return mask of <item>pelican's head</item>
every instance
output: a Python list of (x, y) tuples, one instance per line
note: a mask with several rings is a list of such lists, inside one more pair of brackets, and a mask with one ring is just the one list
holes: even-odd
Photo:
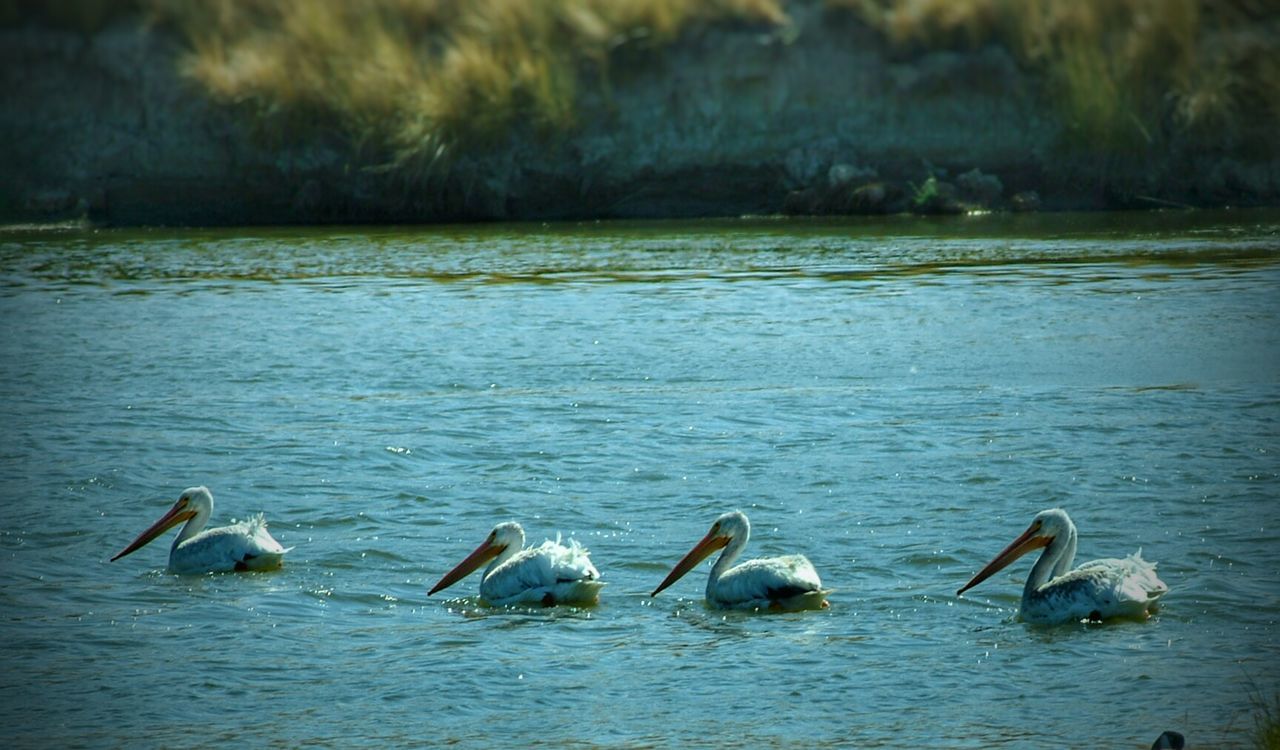
[(210, 490), (204, 486), (197, 486), (186, 489), (179, 497), (177, 503), (186, 503), (187, 508), (194, 511), (198, 514), (202, 512), (206, 515), (211, 515), (213, 507), (213, 498)]
[(749, 537), (750, 531), (750, 524), (746, 515), (738, 510), (723, 513), (714, 523), (711, 529), (728, 541)]
[(468, 556), (440, 579), (428, 592), (428, 596), (451, 585), (488, 562), (510, 550), (519, 551), (523, 546), (525, 536), (522, 527), (517, 522), (506, 522), (496, 525), (483, 542)]
[(524, 547), (525, 533), (521, 525), (513, 521), (508, 521), (496, 525), (490, 534), (490, 543), (501, 547), (500, 552), (508, 548), (519, 550)]
[(1047, 537), (1052, 541), (1055, 537), (1067, 535), (1069, 529), (1074, 529), (1074, 525), (1065, 510), (1058, 508), (1042, 510), (1033, 518), (1032, 525), (1039, 525), (1039, 534)]
[(685, 575), (700, 562), (714, 552), (723, 548), (736, 539), (745, 543), (750, 534), (750, 524), (745, 514), (735, 510), (724, 514), (717, 518), (704, 538), (680, 560), (663, 581), (650, 595), (655, 596)]
[(982, 582), (1027, 553), (1050, 545), (1057, 537), (1069, 535), (1074, 526), (1065, 511), (1059, 508), (1043, 510), (1035, 516), (1026, 530), (995, 557), (965, 585), (957, 591), (958, 595)]
[(211, 515), (213, 502), (211, 493), (204, 485), (186, 489), (166, 513), (157, 521), (145, 530), (132, 542), (110, 559), (113, 561), (127, 555), (149, 543), (175, 525), (199, 516), (207, 518)]

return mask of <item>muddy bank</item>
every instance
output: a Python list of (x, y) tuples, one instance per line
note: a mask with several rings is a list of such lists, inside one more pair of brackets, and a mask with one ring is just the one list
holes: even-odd
[(578, 127), (560, 136), (516, 131), (502, 142), (458, 154), (445, 168), (418, 173), (382, 167), (376, 154), (358, 153), (340, 138), (263, 135), (231, 107), (216, 104), (179, 72), (179, 40), (140, 23), (121, 22), (92, 35), (30, 27), (0, 31), (0, 217), (9, 222), (83, 217), (107, 224), (222, 224), (492, 220), (960, 211), (980, 207), (1013, 210), (1280, 204), (1280, 159), (1275, 150), (1169, 141), (1116, 153), (1078, 142), (1037, 79), (1000, 47), (901, 56), (852, 17), (801, 4), (786, 29), (737, 26), (701, 29), (660, 53), (637, 52), (611, 68), (608, 85), (587, 86), (579, 104)]

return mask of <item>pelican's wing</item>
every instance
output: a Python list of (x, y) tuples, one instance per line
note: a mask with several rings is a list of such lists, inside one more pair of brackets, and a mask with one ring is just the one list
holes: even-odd
[(1127, 572), (1123, 589), (1124, 595), (1138, 601), (1153, 602), (1168, 591), (1168, 586), (1156, 575), (1156, 564), (1143, 559), (1140, 550), (1123, 560), (1119, 561), (1121, 568)]
[(1168, 591), (1167, 585), (1157, 577), (1155, 564), (1142, 559), (1141, 550), (1123, 559), (1101, 559), (1082, 564), (1078, 570), (1092, 573), (1097, 576), (1105, 587), (1105, 593), (1121, 605), (1132, 609), (1145, 610), (1161, 596)]
[(573, 603), (594, 604), (604, 584), (599, 581), (599, 574), (589, 558), (587, 549), (574, 540), (563, 546), (558, 539), (554, 542), (549, 540), (536, 547), (525, 549), (502, 564), (486, 577), (481, 585), (481, 596), (490, 603), (500, 605), (525, 603), (542, 604)]
[(805, 609), (825, 606), (825, 593), (820, 578), (810, 561), (802, 555), (785, 556), (750, 560), (732, 568), (720, 578), (713, 592), (709, 592), (709, 599), (713, 605), (727, 608), (742, 609)]
[(175, 572), (182, 573), (199, 573), (273, 569), (281, 566), (286, 551), (268, 532), (264, 516), (260, 513), (242, 522), (223, 527), (209, 529), (182, 543), (171, 552), (169, 568)]
[(1154, 564), (1144, 560), (1139, 552), (1123, 559), (1108, 558), (1090, 561), (1040, 587), (1033, 601), (1024, 603), (1023, 618), (1032, 622), (1057, 623), (1089, 619), (1095, 620), (1119, 617), (1146, 618), (1159, 597), (1168, 591), (1167, 585), (1157, 577)]

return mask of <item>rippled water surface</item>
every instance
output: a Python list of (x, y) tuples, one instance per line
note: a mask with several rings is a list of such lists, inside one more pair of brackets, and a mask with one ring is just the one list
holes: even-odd
[[(1164, 728), (1181, 730), (1196, 747), (1248, 745), (1258, 703), (1280, 692), (1280, 429), (1280, 213), (993, 217), (836, 223), (780, 221), (453, 227), (114, 231), (7, 229), (0, 237), (0, 721), (18, 746), (567, 746), (1146, 747)], [(1079, 527), (1082, 560), (1143, 550), (1172, 589), (1150, 621), (1037, 628), (1014, 617), (1027, 559), (958, 598), (954, 592), (1045, 507), (1066, 507)], [(742, 508), (754, 523), (748, 554), (806, 553), (834, 592), (829, 610), (790, 615), (721, 614), (702, 605), (705, 565), (654, 599), (647, 594), (723, 510)], [(477, 605), (478, 574), (429, 599), (425, 590), (505, 519), (520, 520), (534, 543), (560, 532), (585, 542), (609, 587), (595, 609), (493, 610)], [(114, 563), (107, 560), (195, 483), (214, 490), (216, 524), (264, 510), (278, 540), (294, 548), (279, 572), (182, 577), (164, 572), (170, 536)]]

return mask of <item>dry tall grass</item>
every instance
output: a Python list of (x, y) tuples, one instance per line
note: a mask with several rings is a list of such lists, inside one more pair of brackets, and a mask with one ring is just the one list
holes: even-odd
[[(457, 148), (499, 140), (517, 123), (551, 134), (574, 126), (581, 87), (608, 84), (610, 63), (619, 47), (659, 49), (695, 24), (734, 21), (785, 24), (787, 0), (198, 0), (0, 0), (0, 24), (33, 17), (90, 33), (124, 14), (149, 13), (157, 22), (179, 30), (190, 43), (184, 69), (217, 99), (245, 108), (261, 133), (279, 138), (328, 137), (355, 147), (364, 159), (417, 173), (434, 169)], [(906, 53), (1003, 44), (1024, 67), (1039, 74), (1075, 142), (1102, 153), (1133, 153), (1178, 141), (1275, 151), (1280, 121), (1280, 21), (1272, 0), (821, 0), (829, 11), (853, 12)]]
[(590, 67), (602, 70), (612, 49), (624, 43), (659, 44), (670, 40), (694, 23), (730, 20), (777, 23), (785, 18), (777, 0), (347, 0), (323, 3), (312, 0), (149, 0), (159, 20), (182, 31), (192, 46), (185, 69), (218, 99), (250, 108), (265, 133), (284, 136), (301, 128), (333, 130), (366, 151), (367, 156), (410, 171), (432, 170), (456, 148), (501, 138), (516, 121), (549, 133), (574, 125), (578, 91)]
[(922, 50), (1002, 44), (1026, 66), (1043, 74), (1061, 115), (1078, 142), (1103, 151), (1120, 152), (1188, 137), (1232, 145), (1244, 139), (1270, 149), (1274, 130), (1280, 127), (1280, 31), (1275, 10), (1262, 0), (827, 0), (829, 6), (849, 9), (880, 30), (899, 48)]

